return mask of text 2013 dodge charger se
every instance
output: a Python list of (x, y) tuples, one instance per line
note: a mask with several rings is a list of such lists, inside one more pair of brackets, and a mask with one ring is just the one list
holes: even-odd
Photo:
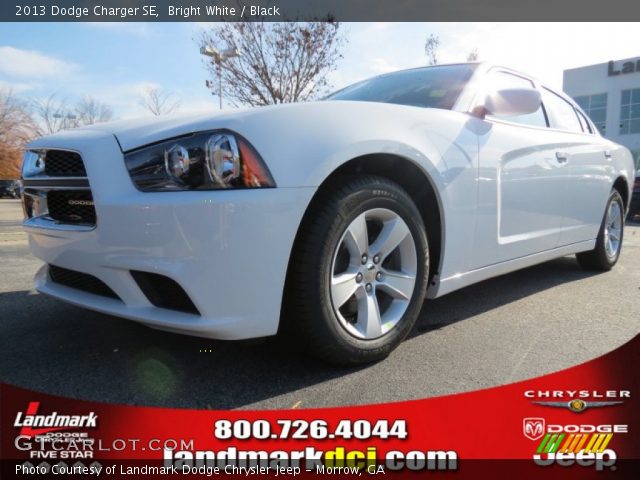
[(335, 363), (352, 364), (382, 359), (411, 331), (425, 297), (435, 298), (478, 281), (574, 252), (583, 267), (608, 270), (617, 262), (622, 243), (624, 214), (629, 205), (635, 170), (630, 151), (601, 137), (585, 114), (568, 97), (519, 72), (484, 64), (458, 64), (408, 70), (384, 75), (350, 86), (319, 102), (276, 106), (187, 119), (115, 123), (68, 131), (34, 141), (25, 156), (23, 167), (25, 223), (33, 253), (46, 263), (36, 276), (37, 290), (77, 305), (138, 321), (155, 328), (211, 338), (236, 339), (274, 335), (281, 329), (308, 350)]

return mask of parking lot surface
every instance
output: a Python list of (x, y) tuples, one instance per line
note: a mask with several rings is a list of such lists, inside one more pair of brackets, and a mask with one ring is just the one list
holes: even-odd
[(33, 292), (31, 278), (41, 263), (29, 254), (25, 236), (20, 230), (21, 209), (18, 201), (0, 200), (0, 380), (14, 385), (63, 396), (116, 403), (193, 408), (301, 408), (366, 404), (429, 397), (478, 389), (514, 382), (570, 367), (613, 350), (640, 332), (640, 225), (627, 224), (622, 257), (612, 272), (598, 274), (581, 270), (573, 257), (563, 258), (474, 285), (425, 304), (414, 332), (387, 360), (365, 368), (337, 369), (303, 356), (274, 339), (233, 342), (214, 341), (155, 331), (133, 322), (81, 309)]

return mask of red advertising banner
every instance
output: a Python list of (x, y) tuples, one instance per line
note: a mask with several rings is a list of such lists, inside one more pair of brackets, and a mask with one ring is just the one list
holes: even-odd
[(28, 474), (55, 475), (137, 476), (190, 475), (267, 475), (306, 476), (417, 475), (492, 478), (638, 478), (640, 455), (639, 415), (637, 394), (640, 383), (640, 335), (630, 342), (600, 358), (560, 372), (517, 383), (473, 392), (413, 401), (355, 407), (301, 410), (241, 411), (191, 410), (114, 405), (52, 396), (3, 384), (1, 390), (3, 479)]

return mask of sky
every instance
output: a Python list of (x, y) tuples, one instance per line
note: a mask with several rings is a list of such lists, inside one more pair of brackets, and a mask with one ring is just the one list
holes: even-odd
[[(0, 23), (0, 89), (9, 88), (24, 98), (43, 97), (55, 92), (61, 97), (74, 101), (87, 94), (111, 106), (117, 119), (149, 115), (139, 104), (139, 96), (146, 88), (157, 87), (174, 93), (181, 102), (180, 113), (199, 112), (217, 108), (218, 101), (205, 86), (207, 74), (195, 40), (208, 24), (198, 23)], [(640, 56), (640, 46), (637, 41), (639, 23), (352, 23), (343, 25), (347, 44), (337, 70), (330, 75), (330, 81), (336, 89), (374, 75), (400, 69), (425, 65), (424, 42), (431, 33), (440, 37), (439, 63), (464, 61), (468, 53), (477, 48), (480, 59), (506, 65), (534, 76), (554, 87), (561, 88), (563, 69), (632, 57)]]

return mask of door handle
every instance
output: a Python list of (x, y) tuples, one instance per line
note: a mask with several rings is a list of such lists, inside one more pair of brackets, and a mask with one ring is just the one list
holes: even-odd
[(562, 152), (558, 151), (557, 153), (556, 151), (556, 160), (560, 163), (566, 163), (568, 160), (568, 155), (566, 152)]
[(611, 151), (607, 150), (603, 152), (606, 160), (610, 161), (612, 160), (612, 156)]

